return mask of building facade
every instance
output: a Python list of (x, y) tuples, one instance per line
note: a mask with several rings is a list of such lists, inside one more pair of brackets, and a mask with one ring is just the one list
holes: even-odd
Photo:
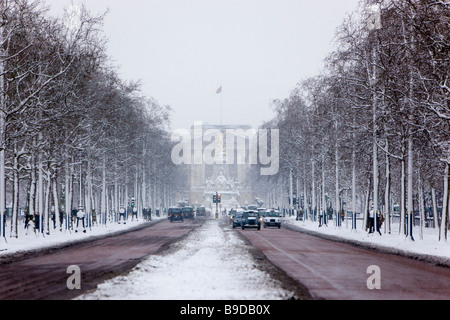
[[(197, 158), (195, 161), (195, 154), (193, 163), (187, 166), (188, 173), (189, 197), (189, 202), (195, 205), (202, 205), (206, 207), (212, 207), (212, 195), (217, 192), (221, 194), (222, 208), (230, 209), (231, 207), (244, 206), (253, 202), (253, 197), (250, 178), (250, 172), (251, 166), (250, 155), (252, 151), (252, 140), (256, 134), (250, 125), (212, 125), (205, 123), (197, 123), (191, 127), (191, 144), (194, 148), (193, 153), (197, 152)], [(199, 149), (201, 145), (201, 151), (202, 159), (199, 159), (200, 153)]]

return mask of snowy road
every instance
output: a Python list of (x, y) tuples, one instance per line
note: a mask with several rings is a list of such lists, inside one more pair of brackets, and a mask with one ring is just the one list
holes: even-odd
[(245, 241), (241, 239), (235, 231), (223, 228), (219, 220), (212, 219), (206, 221), (203, 226), (190, 233), (188, 237), (181, 241), (173, 244), (170, 249), (160, 254), (151, 256), (138, 265), (127, 275), (114, 278), (99, 285), (97, 290), (79, 297), (79, 299), (106, 299), (197, 300), (274, 300), (287, 299), (293, 297), (295, 293), (285, 288), (283, 284), (261, 268), (251, 252), (255, 249)]
[[(260, 232), (254, 232), (240, 231), (248, 238), (252, 244), (261, 250), (272, 262), (285, 271), (294, 279), (304, 284), (315, 298), (356, 300), (363, 299), (377, 300), (422, 299), (450, 299), (450, 268), (436, 266), (432, 264), (391, 254), (382, 253), (339, 242), (330, 241), (295, 231), (282, 228), (281, 230), (275, 229), (265, 229)], [(379, 279), (380, 289), (370, 286), (375, 283), (374, 272), (367, 269), (372, 266), (378, 267), (377, 275)]]
[[(8, 260), (4, 256), (0, 262), (0, 299), (65, 299), (176, 300), (274, 300), (323, 298), (334, 299), (450, 299), (450, 269), (394, 255), (381, 253), (338, 242), (330, 241), (285, 228), (277, 229), (246, 230), (232, 229), (224, 217), (220, 219), (198, 219), (172, 223), (165, 219), (112, 236), (14, 256)], [(66, 269), (72, 265), (80, 266), (81, 273), (81, 290), (68, 290), (66, 281), (69, 276)], [(379, 266), (381, 289), (368, 289), (367, 282), (371, 275), (367, 271), (369, 266)]]
[[(3, 257), (0, 261), (0, 300), (11, 299), (70, 299), (89, 289), (95, 288), (98, 283), (128, 271), (149, 255), (154, 254), (182, 238), (192, 230), (202, 224), (202, 220), (186, 220), (183, 224), (171, 223), (164, 219), (156, 223), (154, 222), (112, 236), (89, 240), (50, 249), (43, 249), (33, 252), (18, 253), (10, 257)], [(80, 267), (81, 289), (68, 290), (67, 281), (71, 274), (67, 272), (68, 267), (74, 265)]]

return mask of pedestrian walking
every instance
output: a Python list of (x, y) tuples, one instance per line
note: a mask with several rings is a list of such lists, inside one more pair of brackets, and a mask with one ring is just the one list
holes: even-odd
[(138, 211), (135, 205), (132, 210), (132, 221), (134, 221), (134, 217), (136, 217), (136, 221), (138, 221)]
[(76, 225), (76, 229), (75, 232), (78, 232), (79, 224), (81, 220), (83, 231), (83, 233), (86, 233), (85, 224), (85, 213), (82, 206), (79, 206), (76, 217), (77, 221)]
[(41, 221), (39, 212), (36, 212), (34, 217), (35, 227), (35, 231), (40, 232), (40, 223)]
[(35, 225), (35, 224), (33, 220), (34, 216), (32, 214), (26, 213), (25, 218), (25, 224), (24, 229), (26, 230), (26, 234), (28, 234), (28, 230), (30, 229), (33, 230)]
[(142, 210), (142, 216), (145, 222), (146, 221), (148, 220), (147, 214), (148, 216), (148, 210), (145, 206)]
[[(375, 213), (373, 209), (369, 211), (369, 217), (368, 221), (369, 225), (369, 234), (371, 234), (375, 232), (378, 232), (381, 236), (380, 228), (382, 223), (384, 222), (384, 217), (382, 216), (380, 217), (378, 213), (379, 212)], [(375, 218), (376, 220), (376, 230), (375, 227)]]
[(374, 231), (374, 211), (372, 208), (369, 212), (368, 220), (369, 230), (369, 234), (372, 234)]
[(121, 218), (123, 221), (125, 225), (126, 223), (126, 216), (125, 218), (126, 213), (125, 209), (123, 205), (122, 204), (119, 210), (119, 218), (118, 222), (120, 225)]

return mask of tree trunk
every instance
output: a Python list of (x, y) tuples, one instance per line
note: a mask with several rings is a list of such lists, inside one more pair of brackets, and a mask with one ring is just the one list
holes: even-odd
[[(335, 151), (335, 203), (336, 201), (335, 208), (336, 212), (335, 217), (336, 221), (335, 222), (337, 226), (340, 226), (340, 209), (341, 211), (340, 205), (339, 184), (339, 161), (338, 144), (336, 140)], [(336, 120), (335, 124), (336, 134), (337, 132), (337, 122)]]
[(365, 230), (367, 230), (368, 226), (368, 218), (369, 210), (370, 194), (371, 182), (369, 177), (367, 180), (367, 186), (366, 193), (364, 199), (364, 204), (363, 221), (363, 225)]
[(412, 232), (414, 223), (414, 219), (413, 196), (413, 142), (412, 135), (413, 134), (409, 133), (408, 140), (408, 169), (407, 176), (408, 174), (407, 181), (407, 203), (408, 217), (408, 221), (409, 227), (407, 231), (408, 236), (413, 240), (413, 236)]
[(55, 222), (58, 221), (61, 228), (63, 220), (61, 222), (59, 211), (59, 198), (57, 189), (57, 174), (55, 171), (53, 174), (52, 180), (53, 198), (54, 206)]
[(28, 197), (28, 214), (34, 216), (35, 212), (35, 208), (36, 186), (36, 169), (35, 164), (36, 166), (35, 159), (35, 154), (33, 151), (31, 154), (29, 163), (30, 167), (30, 183)]
[(388, 234), (392, 233), (391, 232), (391, 208), (390, 204), (391, 200), (391, 180), (390, 165), (391, 167), (389, 152), (388, 154), (389, 148), (388, 140), (386, 137), (386, 151), (387, 149), (386, 156), (385, 164), (386, 168), (386, 176), (385, 197), (385, 229)]
[(293, 208), (293, 183), (292, 168), (290, 168), (289, 171), (289, 209), (288, 207), (289, 216), (290, 216), (292, 208)]
[(66, 156), (65, 171), (65, 220), (66, 218), (65, 226), (65, 230), (68, 230), (70, 227), (71, 212), (72, 208), (71, 209), (72, 197), (71, 179), (72, 173), (71, 175), (70, 157)]
[(18, 238), (18, 217), (19, 195), (19, 159), (17, 154), (18, 152), (17, 148), (17, 144), (15, 142), (14, 146), (13, 165), (13, 200), (12, 207), (11, 226), (11, 230), (10, 237)]
[[(5, 92), (4, 71), (5, 71), (4, 60), (0, 61), (0, 237), (5, 237), (4, 228), (4, 224), (6, 205), (6, 188), (5, 165), (5, 151), (6, 145), (5, 141), (6, 123), (6, 117), (5, 108), (6, 104), (4, 92)], [(3, 44), (4, 42), (4, 27), (2, 23), (0, 25), (0, 43)], [(6, 53), (3, 49), (3, 45), (0, 48), (0, 57), (6, 57)]]
[(433, 219), (433, 227), (435, 230), (438, 226), (438, 210), (436, 196), (436, 190), (433, 185), (431, 188), (432, 201)]
[(44, 225), (42, 230), (47, 234), (50, 234), (50, 214), (49, 216), (50, 210), (50, 203), (51, 185), (50, 172), (50, 168), (47, 174), (47, 181), (45, 193), (44, 213)]
[(407, 235), (406, 234), (406, 226), (405, 222), (406, 212), (405, 185), (406, 174), (405, 173), (405, 162), (404, 158), (402, 158), (401, 163), (401, 186), (400, 207), (400, 215), (399, 234)]
[(148, 208), (147, 197), (146, 175), (146, 165), (145, 167), (146, 151), (145, 142), (143, 143), (142, 168), (142, 205), (144, 208)]
[(352, 230), (356, 230), (357, 229), (356, 224), (356, 137), (355, 128), (354, 130), (356, 123), (356, 113), (354, 113), (353, 120), (352, 141), (353, 139), (352, 148)]
[(322, 217), (324, 224), (327, 224), (327, 205), (325, 195), (325, 156), (326, 155), (322, 154)]
[(423, 184), (422, 179), (419, 172), (418, 179), (418, 199), (419, 203), (420, 219), (420, 224), (419, 235), (421, 240), (423, 240), (423, 231), (425, 220), (425, 212), (423, 188)]
[(106, 225), (107, 207), (107, 195), (106, 176), (106, 157), (105, 155), (103, 159), (102, 170), (102, 182), (101, 201), (101, 207), (100, 212), (101, 210), (102, 223)]
[[(38, 218), (40, 219), (39, 224), (39, 232), (43, 234), (43, 224), (44, 202), (44, 183), (42, 157), (42, 153), (38, 151), (38, 188), (37, 192), (38, 198), (37, 196), (38, 210)], [(40, 144), (41, 140), (42, 140), (41, 135), (39, 135), (38, 143)]]
[(439, 241), (447, 241), (447, 233), (448, 227), (449, 213), (448, 215), (449, 207), (449, 199), (450, 201), (449, 194), (449, 164), (445, 162), (444, 179), (444, 186), (443, 201), (441, 217), (439, 236)]
[(315, 174), (315, 163), (313, 159), (312, 162), (312, 189), (311, 193), (312, 199), (312, 215), (313, 221), (315, 221), (317, 213), (316, 206), (316, 199)]

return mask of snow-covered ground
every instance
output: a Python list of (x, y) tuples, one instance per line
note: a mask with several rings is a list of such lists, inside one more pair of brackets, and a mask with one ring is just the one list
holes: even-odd
[(334, 221), (330, 220), (327, 226), (319, 227), (318, 222), (306, 221), (297, 221), (294, 216), (283, 218), (283, 224), (295, 229), (299, 229), (328, 236), (338, 240), (349, 241), (365, 246), (375, 248), (380, 248), (393, 253), (415, 257), (429, 261), (438, 262), (450, 266), (450, 241), (438, 241), (438, 229), (428, 228), (424, 228), (423, 239), (420, 238), (418, 225), (413, 228), (413, 232), (414, 242), (408, 237), (398, 234), (399, 227), (399, 223), (392, 223), (391, 234), (384, 233), (384, 224), (381, 228), (382, 236), (376, 233), (370, 235), (362, 229), (362, 220), (357, 220), (357, 231), (351, 230), (351, 222), (344, 221), (340, 227), (334, 226)]
[[(242, 240), (235, 231), (220, 226), (217, 219), (206, 220), (204, 225), (192, 232), (183, 240), (172, 245), (170, 249), (160, 254), (150, 256), (134, 268), (129, 274), (117, 277), (100, 284), (96, 291), (80, 296), (79, 299), (135, 299), (216, 300), (273, 300), (290, 298), (294, 294), (284, 289), (278, 281), (270, 277), (270, 275), (256, 267), (257, 263), (249, 252), (250, 246)], [(365, 246), (382, 248), (386, 250), (444, 264), (450, 266), (450, 242), (438, 242), (438, 229), (424, 228), (423, 240), (419, 235), (419, 228), (415, 227), (413, 233), (415, 242), (398, 234), (398, 224), (392, 224), (392, 234), (368, 235), (362, 228), (362, 221), (358, 221), (357, 231), (352, 231), (350, 225), (345, 222), (340, 228), (335, 227), (333, 221), (329, 221), (329, 225), (320, 227), (317, 222), (305, 221), (296, 221), (294, 217), (285, 217), (282, 223), (287, 227), (320, 234), (338, 240), (355, 242)], [(85, 233), (78, 233), (53, 230), (50, 236), (37, 235), (32, 232), (26, 235), (22, 229), (19, 238), (0, 239), (0, 255), (49, 247), (82, 240), (86, 240), (140, 226), (144, 221), (135, 222), (130, 221), (126, 224), (111, 224), (92, 227)]]
[[(24, 230), (22, 224), (19, 230), (19, 238), (12, 238), (8, 236), (8, 232), (6, 238), (0, 238), (0, 255), (11, 254), (24, 251), (41, 249), (84, 240), (88, 240), (93, 238), (126, 230), (135, 227), (147, 222), (141, 219), (138, 221), (133, 221), (129, 220), (126, 224), (109, 223), (105, 225), (96, 225), (86, 229), (86, 234), (81, 231), (77, 232), (73, 230), (67, 231), (66, 230), (52, 229), (49, 235), (36, 233), (32, 230)], [(154, 219), (163, 219), (163, 217), (158, 217)]]
[(280, 283), (272, 278), (266, 273), (255, 267), (256, 263), (249, 252), (250, 246), (239, 238), (235, 231), (220, 228), (219, 220), (212, 219), (206, 221), (204, 225), (191, 233), (183, 240), (172, 245), (170, 249), (158, 255), (151, 256), (136, 266), (129, 274), (111, 279), (99, 285), (96, 291), (78, 297), (78, 299), (113, 299), (180, 300), (277, 300), (292, 297), (293, 293), (281, 288)]

